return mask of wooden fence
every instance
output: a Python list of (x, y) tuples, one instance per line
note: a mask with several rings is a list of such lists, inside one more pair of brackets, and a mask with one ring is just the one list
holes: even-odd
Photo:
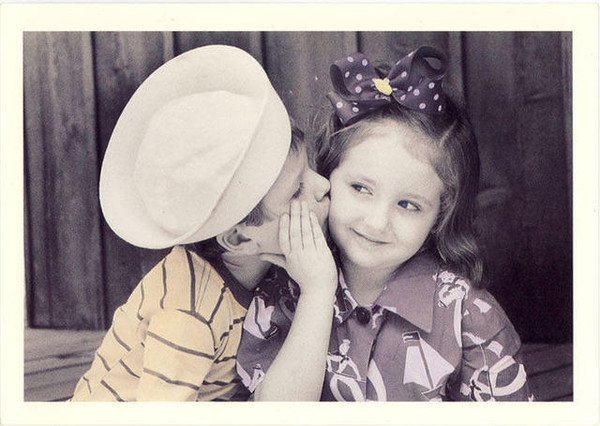
[(117, 238), (103, 221), (98, 200), (98, 178), (101, 161), (116, 120), (134, 90), (149, 74), (168, 59), (194, 47), (215, 43), (239, 46), (260, 60), (292, 116), (307, 129), (312, 118), (326, 103), (324, 95), (330, 88), (328, 73), (330, 62), (350, 52), (362, 51), (373, 60), (393, 61), (420, 45), (431, 45), (447, 53), (450, 59), (449, 82), (455, 94), (465, 99), (479, 140), (482, 165), (481, 195), (478, 222), (486, 252), (490, 290), (499, 299), (525, 341), (568, 342), (572, 334), (571, 33), (543, 32), (450, 33), (446, 32), (29, 32), (24, 34), (25, 164), (25, 244), (28, 324), (33, 327), (100, 329), (109, 326), (114, 309), (124, 301), (137, 282), (165, 252), (136, 249)]

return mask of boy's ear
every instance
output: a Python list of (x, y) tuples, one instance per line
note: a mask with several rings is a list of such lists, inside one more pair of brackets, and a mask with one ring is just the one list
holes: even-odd
[(258, 253), (258, 247), (255, 241), (245, 232), (246, 226), (242, 224), (239, 224), (216, 236), (216, 240), (219, 245), (231, 253), (243, 255), (254, 255)]

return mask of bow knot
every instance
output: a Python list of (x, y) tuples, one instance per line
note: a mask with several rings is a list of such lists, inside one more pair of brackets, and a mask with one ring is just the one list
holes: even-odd
[[(359, 52), (337, 61), (330, 67), (330, 74), (334, 90), (327, 95), (334, 107), (336, 114), (344, 125), (351, 124), (364, 115), (373, 110), (389, 104), (395, 102), (407, 108), (432, 114), (438, 114), (443, 112), (445, 108), (445, 95), (442, 89), (442, 83), (446, 68), (446, 59), (438, 50), (425, 46), (417, 49), (396, 62), (389, 73), (384, 79), (380, 78), (367, 57)], [(434, 58), (440, 61), (440, 68), (434, 68), (426, 58)]]
[(372, 79), (372, 80), (375, 86), (375, 87), (379, 92), (389, 96), (390, 95), (391, 95), (393, 90), (389, 83), (389, 79), (387, 78), (382, 79), (376, 78)]

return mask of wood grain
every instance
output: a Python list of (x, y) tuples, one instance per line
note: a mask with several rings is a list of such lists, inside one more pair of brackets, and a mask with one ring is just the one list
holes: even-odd
[[(101, 331), (82, 331), (37, 329), (25, 329), (25, 401), (36, 401), (64, 400), (70, 397), (78, 380), (92, 362), (94, 353), (104, 335)], [(530, 388), (538, 401), (561, 400), (572, 400), (573, 388), (572, 363), (573, 345), (569, 344), (556, 345), (546, 344), (525, 344), (522, 349), (523, 359), (528, 376)]]
[(514, 302), (531, 298), (531, 287), (514, 284), (520, 283), (519, 272), (526, 266), (519, 239), (521, 234), (518, 216), (520, 198), (515, 199), (514, 183), (523, 179), (519, 169), (515, 168), (514, 160), (519, 157), (516, 126), (514, 120), (516, 109), (514, 85), (514, 68), (512, 47), (514, 34), (508, 33), (492, 33), (468, 32), (463, 34), (464, 95), (478, 142), (480, 161), (480, 193), (476, 224), (479, 232), (485, 263), (485, 285), (498, 299), (515, 325), (517, 331), (523, 335), (530, 324), (527, 318), (531, 315), (524, 304)]
[(516, 99), (520, 106), (516, 114), (517, 134), (520, 156), (514, 163), (521, 169), (519, 174), (525, 178), (514, 185), (516, 190), (523, 202), (519, 214), (525, 258), (528, 264), (519, 274), (525, 283), (537, 283), (538, 287), (531, 297), (531, 308), (548, 318), (556, 318), (552, 325), (537, 327), (535, 331), (540, 340), (555, 341), (562, 336), (570, 336), (572, 332), (572, 229), (570, 221), (570, 207), (568, 174), (566, 153), (563, 94), (563, 77), (560, 33), (522, 32), (515, 35)]
[(45, 145), (44, 141), (45, 125), (44, 118), (42, 114), (42, 100), (48, 98), (47, 87), (44, 81), (43, 65), (47, 63), (49, 51), (45, 33), (27, 32), (23, 35), (24, 55), (24, 166), (25, 180), (24, 184), (27, 233), (25, 241), (26, 271), (26, 287), (28, 298), (28, 325), (33, 326), (37, 323), (41, 325), (52, 325), (52, 307), (50, 291), (50, 287), (46, 285), (35, 285), (39, 281), (43, 282), (43, 277), (48, 276), (48, 267), (44, 247), (47, 232), (52, 232), (46, 225), (45, 220), (44, 159)]
[(34, 292), (45, 296), (35, 298), (31, 324), (40, 326), (99, 328), (104, 326), (103, 305), (102, 270), (100, 263), (100, 221), (97, 197), (98, 169), (91, 35), (87, 33), (43, 33), (31, 36), (27, 42), (36, 46), (29, 57), (27, 73), (36, 72), (38, 77), (27, 79), (26, 84), (36, 85), (31, 94), (38, 93), (40, 99), (32, 99), (28, 93), (26, 105), (38, 102), (25, 125), (31, 125), (28, 140), (29, 164), (39, 173), (29, 181), (29, 207), (31, 215), (31, 245), (34, 262), (31, 286)]
[(281, 97), (289, 113), (304, 130), (310, 132), (312, 123), (318, 115), (323, 113), (324, 108), (329, 112), (329, 104), (325, 94), (332, 89), (329, 78), (329, 69), (332, 62), (356, 50), (356, 34), (351, 32), (273, 32), (264, 34), (265, 54), (265, 67), (277, 92)]
[(174, 33), (174, 37), (176, 49), (176, 54), (180, 54), (191, 49), (207, 45), (216, 44), (220, 44), (238, 47), (249, 53), (262, 64), (263, 62), (262, 35), (260, 32), (242, 32), (229, 31), (225, 32), (178, 32)]

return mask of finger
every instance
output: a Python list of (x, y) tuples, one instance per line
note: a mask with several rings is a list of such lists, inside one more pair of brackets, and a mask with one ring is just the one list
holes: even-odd
[(303, 201), (301, 204), (301, 229), (303, 245), (304, 248), (315, 248), (313, 233), (310, 216), (310, 212), (307, 203)]
[(289, 233), (290, 219), (289, 214), (285, 213), (280, 216), (279, 233), (279, 241), (280, 249), (285, 256), (289, 255), (290, 251), (290, 240)]
[(310, 213), (310, 218), (312, 226), (313, 236), (315, 246), (321, 248), (327, 246), (327, 243), (316, 215), (312, 210)]
[(281, 255), (269, 254), (262, 254), (258, 257), (262, 260), (268, 262), (285, 269), (286, 268), (286, 264), (285, 257)]
[(290, 251), (293, 252), (297, 250), (302, 250), (301, 228), (300, 219), (300, 206), (298, 202), (294, 200), (291, 204), (291, 209), (289, 231), (290, 247)]

